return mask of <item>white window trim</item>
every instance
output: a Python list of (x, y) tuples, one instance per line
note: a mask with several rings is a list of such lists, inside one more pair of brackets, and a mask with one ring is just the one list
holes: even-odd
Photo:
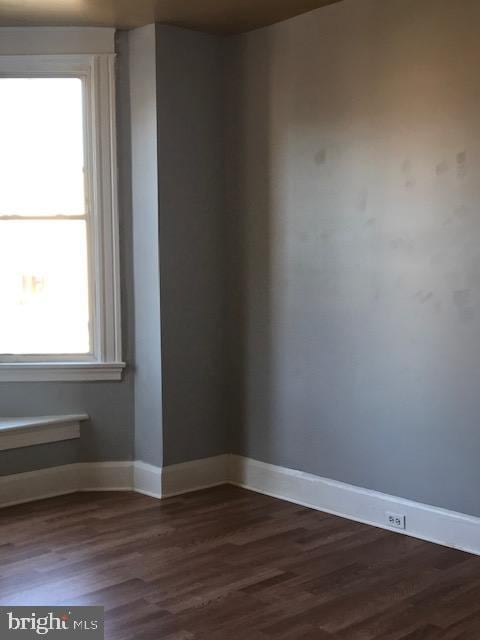
[(92, 202), (89, 223), (89, 269), (93, 330), (93, 353), (87, 356), (0, 356), (0, 382), (45, 381), (120, 380), (125, 366), (121, 354), (121, 327), (118, 218), (115, 108), (115, 57), (113, 53), (103, 54), (0, 56), (0, 76), (65, 76), (80, 77), (84, 80), (87, 123), (85, 150), (87, 177)]
[(80, 423), (88, 419), (88, 415), (84, 414), (70, 414), (68, 415), (46, 416), (19, 418), (0, 418), (0, 451), (74, 439), (80, 438)]

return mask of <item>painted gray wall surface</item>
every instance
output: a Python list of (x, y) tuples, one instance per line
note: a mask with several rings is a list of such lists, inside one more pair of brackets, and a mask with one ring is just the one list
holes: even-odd
[(227, 445), (227, 427), (224, 413), (225, 355), (225, 231), (223, 149), (222, 38), (158, 24), (157, 29), (158, 151), (162, 332), (163, 388), (164, 464), (172, 464), (224, 453)]
[(229, 103), (226, 131), (227, 188), (230, 219), (231, 363), (233, 391), (230, 395), (233, 449), (238, 454), (479, 516), (480, 453), (480, 95), (478, 31), (480, 4), (474, 0), (348, 0), (341, 3), (232, 40), (227, 78)]
[(135, 356), (135, 459), (161, 466), (163, 461), (161, 340), (160, 317), (160, 279), (158, 201), (157, 146), (156, 36), (154, 24), (129, 32), (130, 108), (132, 153), (133, 235), (134, 258)]
[[(48, 415), (54, 413), (88, 413), (91, 420), (82, 424), (80, 441), (69, 441), (0, 452), (0, 475), (5, 475), (83, 461), (130, 460), (133, 455), (133, 374), (127, 369), (122, 382), (56, 383), (0, 383), (0, 415), (11, 416)], [(133, 355), (133, 309), (131, 275), (132, 250), (131, 245), (130, 221), (131, 217), (129, 116), (124, 98), (128, 79), (125, 74), (126, 56), (124, 36), (120, 35), (117, 41), (117, 97), (119, 180), (119, 204), (122, 284), (122, 317), (124, 358), (130, 363)]]
[[(169, 27), (151, 25), (144, 28), (118, 34), (117, 83), (123, 322), (126, 358), (136, 371), (128, 370), (122, 383), (0, 384), (0, 414), (13, 416), (86, 411), (92, 419), (82, 427), (82, 441), (62, 442), (0, 453), (0, 474), (10, 474), (83, 460), (90, 461), (138, 459), (157, 465), (172, 464), (226, 452), (228, 427), (225, 418), (225, 238), (223, 148), (222, 38)], [(161, 334), (167, 346), (161, 351)], [(162, 319), (160, 315), (160, 293), (162, 297)], [(162, 404), (162, 367), (164, 400)]]

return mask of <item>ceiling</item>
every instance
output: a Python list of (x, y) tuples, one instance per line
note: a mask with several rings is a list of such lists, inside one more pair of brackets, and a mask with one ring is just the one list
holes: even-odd
[(194, 29), (227, 34), (239, 33), (274, 23), (339, 0), (0, 0), (0, 26), (114, 26), (120, 28), (131, 28), (155, 22), (167, 23)]

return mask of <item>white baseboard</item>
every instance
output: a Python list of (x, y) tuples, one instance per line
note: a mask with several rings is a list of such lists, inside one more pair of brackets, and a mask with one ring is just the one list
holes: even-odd
[(58, 467), (0, 477), (0, 507), (8, 506), (75, 492), (79, 490), (79, 464), (71, 464)]
[(133, 490), (133, 462), (125, 461), (114, 462), (88, 463), (79, 463), (60, 466), (29, 472), (0, 477), (0, 507), (4, 507), (66, 494), (82, 491), (116, 491)]
[(209, 458), (160, 468), (140, 461), (123, 461), (71, 464), (6, 476), (0, 476), (0, 507), (8, 506), (81, 491), (135, 491), (158, 499), (190, 492), (226, 483), (228, 479), (229, 455), (222, 455)]
[(163, 498), (162, 489), (162, 469), (159, 467), (145, 463), (137, 460), (134, 464), (133, 489), (137, 492), (159, 499)]
[(79, 491), (125, 491), (132, 490), (133, 486), (134, 464), (132, 461), (115, 461), (111, 462), (91, 463), (78, 463), (79, 485)]
[(162, 489), (162, 497), (167, 497), (207, 488), (227, 483), (229, 479), (230, 455), (221, 455), (213, 457), (169, 466), (163, 468)]
[(38, 416), (18, 418), (0, 418), (0, 450), (8, 450), (25, 447), (80, 438), (80, 423), (88, 419), (88, 415), (84, 414), (74, 414), (72, 415), (42, 416)]
[[(218, 485), (228, 483), (335, 515), (457, 549), (480, 555), (480, 518), (470, 516), (350, 485), (318, 476), (233, 455), (223, 455), (161, 468), (137, 461), (71, 464), (42, 470), (0, 477), (0, 507), (81, 491), (97, 491), (132, 490), (157, 498), (164, 498)], [(391, 529), (386, 522), (386, 512), (400, 513), (406, 515), (406, 531)]]
[[(231, 456), (229, 478), (231, 483), (257, 492), (370, 525), (475, 554), (480, 556), (480, 518), (474, 517), (362, 488), (314, 475), (237, 456)], [(391, 529), (386, 522), (386, 512), (400, 513), (406, 515), (406, 530)]]

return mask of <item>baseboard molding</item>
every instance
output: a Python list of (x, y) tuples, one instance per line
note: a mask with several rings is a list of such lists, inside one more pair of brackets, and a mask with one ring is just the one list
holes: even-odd
[[(480, 518), (474, 517), (362, 488), (310, 474), (234, 455), (221, 455), (214, 457), (160, 468), (140, 461), (128, 461), (72, 464), (30, 472), (0, 477), (0, 508), (12, 505), (80, 491), (134, 491), (160, 499), (227, 483), (328, 513), (424, 540), (480, 555)], [(406, 531), (391, 529), (386, 523), (386, 512), (403, 513), (406, 517)]]
[(160, 499), (183, 494), (227, 483), (230, 455), (220, 455), (213, 457), (167, 466), (162, 468), (140, 461), (134, 462), (134, 471), (133, 488), (136, 492)]
[(169, 466), (163, 468), (162, 481), (162, 497), (169, 497), (228, 483), (231, 455), (220, 455), (217, 456)]
[(136, 492), (159, 499), (163, 498), (162, 489), (162, 468), (139, 461), (134, 462), (133, 488)]
[(131, 461), (111, 461), (113, 462), (90, 463), (78, 463), (78, 478), (80, 491), (127, 491), (133, 489), (134, 463)]
[(133, 490), (133, 462), (125, 461), (89, 463), (80, 463), (65, 465), (29, 472), (0, 477), (0, 507), (4, 507), (82, 491), (118, 491)]
[(79, 490), (80, 484), (79, 464), (71, 464), (58, 467), (0, 477), (0, 507), (4, 507), (75, 492)]
[(0, 507), (4, 507), (81, 491), (135, 491), (158, 499), (190, 492), (226, 483), (228, 479), (229, 455), (221, 455), (213, 457), (161, 468), (141, 461), (123, 461), (71, 464), (6, 476), (0, 476)]
[[(480, 556), (480, 518), (474, 517), (362, 488), (314, 475), (237, 456), (231, 456), (229, 478), (231, 483), (244, 488), (359, 522), (475, 554)], [(407, 527), (405, 531), (390, 528), (386, 523), (386, 511), (405, 514)]]

